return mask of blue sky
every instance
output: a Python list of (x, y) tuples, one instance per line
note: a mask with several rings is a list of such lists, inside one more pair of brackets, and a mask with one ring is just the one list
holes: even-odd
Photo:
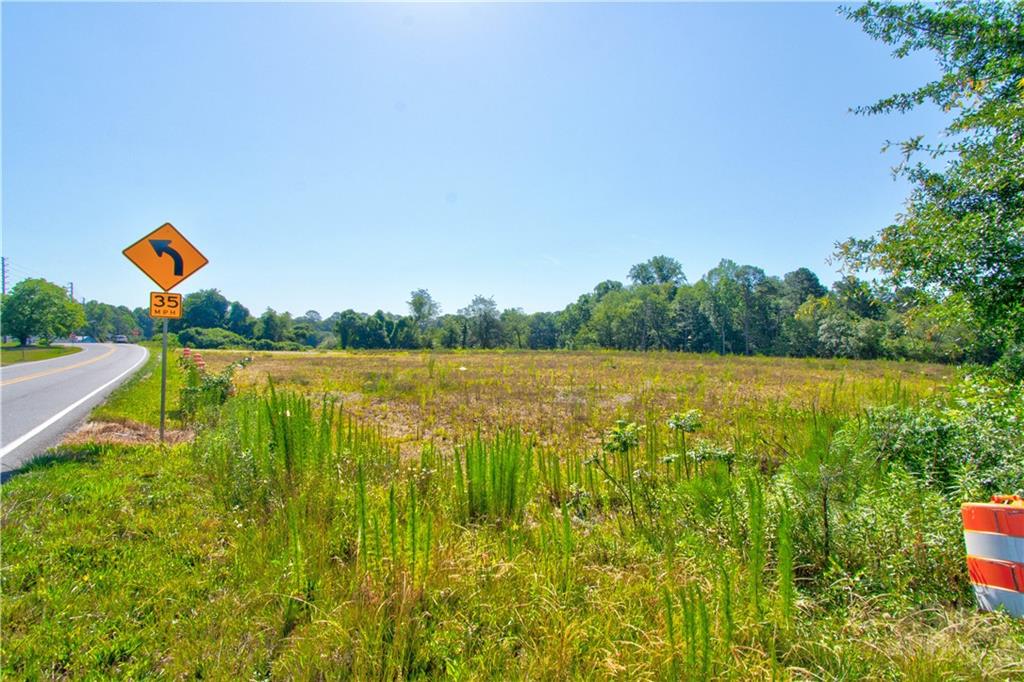
[(779, 274), (806, 265), (830, 283), (836, 275), (826, 261), (835, 240), (868, 235), (890, 222), (903, 206), (908, 187), (889, 174), (896, 157), (879, 153), (883, 141), (939, 131), (943, 118), (934, 110), (866, 119), (847, 109), (934, 78), (938, 68), (923, 57), (899, 61), (826, 4), (384, 5), (2, 4), (3, 246), (15, 280), (28, 273), (75, 284), (76, 295), (134, 307), (146, 305), (152, 284), (121, 255), (122, 248), (169, 220), (211, 259), (179, 292), (215, 287), (254, 310), (401, 310), (411, 289), (427, 287), (450, 313), (479, 293), (527, 311), (558, 309), (606, 278), (625, 280), (629, 265), (661, 253), (679, 258), (692, 282), (725, 256)]

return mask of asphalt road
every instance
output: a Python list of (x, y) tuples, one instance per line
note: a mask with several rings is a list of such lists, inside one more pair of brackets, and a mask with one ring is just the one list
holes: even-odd
[(128, 344), (81, 344), (82, 351), (53, 359), (15, 364), (0, 368), (0, 475), (4, 479), (33, 457), (58, 444), (64, 435), (84, 419), (94, 406), (102, 402), (109, 393), (141, 367), (148, 356), (148, 351), (140, 346)]

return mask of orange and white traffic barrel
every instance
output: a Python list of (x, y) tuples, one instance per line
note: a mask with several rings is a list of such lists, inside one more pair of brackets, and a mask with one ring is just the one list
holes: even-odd
[(1016, 495), (1000, 496), (993, 496), (991, 503), (966, 503), (961, 506), (964, 529), (968, 570), (979, 605), (984, 610), (993, 611), (1001, 609), (1014, 616), (1024, 618), (1024, 498)]

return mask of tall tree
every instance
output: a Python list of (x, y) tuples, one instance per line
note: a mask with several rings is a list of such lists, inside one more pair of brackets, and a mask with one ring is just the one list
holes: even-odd
[(676, 259), (662, 255), (651, 257), (648, 261), (632, 266), (629, 272), (629, 277), (632, 282), (637, 285), (665, 284), (678, 285), (686, 281), (681, 264)]
[(523, 348), (527, 347), (530, 328), (529, 323), (530, 319), (521, 308), (511, 308), (504, 310), (501, 314), (500, 319), (502, 330), (506, 344), (515, 348)]
[(283, 340), (288, 331), (288, 326), (284, 318), (271, 308), (268, 307), (265, 312), (261, 315), (257, 323), (256, 330), (258, 338), (274, 342)]
[(701, 311), (707, 318), (719, 336), (719, 351), (724, 354), (734, 346), (731, 342), (740, 306), (741, 294), (738, 275), (739, 267), (736, 263), (728, 259), (722, 259), (718, 265), (707, 273), (701, 281), (705, 286), (698, 290), (702, 296)]
[(183, 315), (185, 326), (207, 328), (224, 327), (229, 307), (229, 301), (216, 289), (205, 289), (186, 295), (183, 302), (184, 311)]
[(136, 324), (143, 338), (148, 339), (153, 337), (154, 321), (149, 315), (149, 311), (147, 308), (137, 307), (131, 311)]
[(788, 317), (793, 315), (800, 306), (810, 298), (818, 298), (825, 295), (828, 290), (821, 284), (817, 275), (804, 266), (783, 275), (782, 288), (780, 298), (781, 314)]
[(69, 335), (85, 324), (85, 318), (82, 306), (69, 297), (66, 289), (43, 279), (26, 279), (17, 283), (8, 295), (2, 298), (0, 305), (0, 324), (3, 336), (12, 336), (18, 339), (21, 345), (26, 345), (30, 337), (37, 336), (48, 340)]
[(233, 301), (230, 305), (228, 313), (226, 317), (226, 325), (229, 330), (246, 338), (252, 338), (253, 336), (255, 322), (248, 308), (237, 301)]
[[(922, 135), (902, 143), (903, 161), (897, 169), (914, 185), (905, 214), (868, 241), (852, 239), (838, 245), (837, 254), (850, 268), (871, 267), (883, 270), (894, 285), (908, 283), (946, 298), (961, 318), (973, 319), (1007, 340), (1024, 340), (1024, 94), (1024, 2), (950, 0), (935, 5), (918, 2), (903, 4), (872, 2), (845, 10), (848, 17), (860, 23), (868, 35), (894, 47), (893, 54), (898, 59), (919, 51), (934, 54), (943, 76), (910, 92), (898, 93), (856, 110), (866, 114), (903, 112), (929, 101), (954, 115), (946, 130), (951, 142), (929, 145)], [(947, 161), (938, 171), (915, 159), (920, 152)]]
[(410, 314), (421, 332), (425, 332), (429, 324), (437, 318), (441, 311), (440, 305), (434, 300), (428, 290), (424, 289), (419, 289), (410, 293), (410, 299), (408, 303)]
[(530, 316), (528, 342), (530, 349), (552, 349), (558, 346), (558, 319), (556, 313), (539, 312)]
[(493, 348), (499, 344), (501, 337), (501, 325), (498, 310), (493, 298), (477, 295), (466, 308), (460, 309), (459, 314), (467, 318), (473, 342), (481, 348)]
[(363, 324), (363, 316), (353, 310), (349, 309), (341, 313), (337, 314), (334, 330), (338, 340), (340, 348), (345, 349), (354, 347), (358, 347), (359, 331)]

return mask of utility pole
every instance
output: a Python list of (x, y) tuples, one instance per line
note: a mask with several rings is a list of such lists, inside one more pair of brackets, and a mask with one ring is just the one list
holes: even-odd
[(0, 257), (0, 269), (2, 269), (2, 294), (6, 297), (7, 289), (7, 261), (6, 257)]
[(68, 285), (69, 296), (72, 301), (74, 300), (74, 286), (73, 282), (69, 282)]

